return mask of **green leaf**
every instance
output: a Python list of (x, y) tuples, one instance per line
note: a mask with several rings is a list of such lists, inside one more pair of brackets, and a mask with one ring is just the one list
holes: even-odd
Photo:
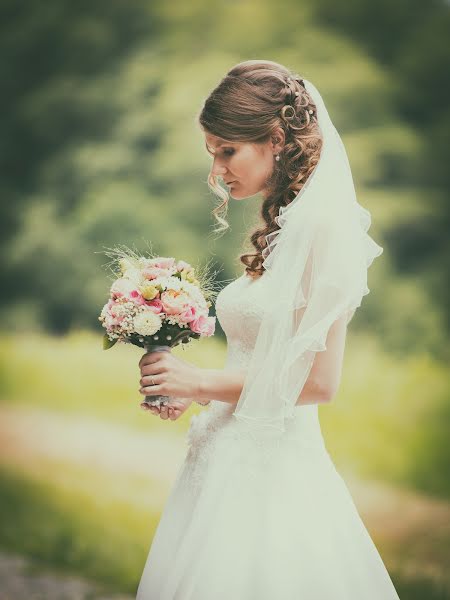
[(117, 340), (118, 339), (110, 340), (107, 334), (105, 333), (103, 337), (103, 349), (106, 350), (112, 347), (116, 344)]

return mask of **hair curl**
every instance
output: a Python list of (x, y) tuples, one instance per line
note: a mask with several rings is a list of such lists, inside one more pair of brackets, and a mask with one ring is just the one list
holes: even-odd
[[(208, 96), (198, 117), (199, 123), (204, 131), (229, 141), (264, 143), (269, 141), (277, 128), (281, 127), (285, 134), (285, 144), (279, 161), (274, 161), (274, 168), (266, 183), (266, 191), (260, 214), (262, 222), (250, 236), (250, 240), (256, 252), (241, 255), (240, 260), (246, 267), (246, 272), (253, 277), (258, 277), (264, 273), (262, 252), (267, 245), (266, 236), (280, 228), (274, 219), (279, 215), (280, 207), (288, 205), (298, 194), (318, 163), (322, 146), (322, 135), (317, 123), (315, 104), (305, 88), (301, 78), (279, 63), (270, 61), (248, 60), (235, 65)], [(208, 186), (221, 202), (212, 212), (220, 227), (213, 232), (221, 234), (230, 228), (226, 218), (229, 195), (218, 183), (218, 177), (209, 173)]]

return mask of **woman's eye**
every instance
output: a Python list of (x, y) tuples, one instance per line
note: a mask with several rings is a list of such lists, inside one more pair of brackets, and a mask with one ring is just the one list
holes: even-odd
[(234, 153), (234, 149), (226, 149), (225, 151), (224, 149), (224, 154), (228, 156), (232, 155)]

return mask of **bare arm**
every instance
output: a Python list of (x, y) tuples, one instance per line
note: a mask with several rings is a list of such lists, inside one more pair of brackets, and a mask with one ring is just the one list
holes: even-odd
[[(322, 403), (330, 401), (337, 391), (339, 386), (342, 368), (346, 334), (346, 317), (342, 316), (330, 328), (326, 342), (327, 349), (317, 353), (308, 377), (296, 404), (307, 404)], [(215, 369), (203, 369), (198, 392), (199, 399), (204, 400), (212, 399), (233, 404), (237, 404), (242, 391), (246, 374), (246, 369), (229, 369), (225, 370)]]
[(347, 327), (347, 316), (345, 315), (336, 320), (330, 328), (326, 340), (326, 350), (316, 353), (308, 378), (296, 404), (304, 404), (329, 402), (335, 395), (339, 388), (341, 378)]
[(199, 383), (199, 388), (198, 395), (200, 400), (208, 400), (212, 399), (225, 402), (232, 404), (237, 404), (244, 384), (246, 374), (246, 370), (242, 369), (203, 369), (201, 379)]

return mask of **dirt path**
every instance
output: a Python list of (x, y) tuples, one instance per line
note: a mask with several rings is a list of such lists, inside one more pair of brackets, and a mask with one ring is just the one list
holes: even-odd
[[(2, 446), (2, 452), (17, 459), (22, 455), (36, 454), (43, 458), (57, 457), (61, 460), (80, 465), (89, 465), (94, 469), (117, 474), (126, 473), (151, 477), (163, 481), (171, 481), (184, 456), (186, 443), (184, 437), (171, 431), (153, 432), (134, 431), (129, 428), (86, 416), (68, 415), (46, 410), (0, 406), (0, 442)], [(139, 456), (164, 456), (164, 461), (140, 461)]]
[[(112, 480), (122, 478), (130, 482), (134, 479), (149, 480), (152, 484), (152, 494), (144, 500), (153, 504), (147, 507), (159, 511), (165, 500), (186, 452), (185, 436), (163, 429), (171, 424), (162, 423), (162, 432), (151, 431), (147, 432), (133, 430), (127, 427), (80, 415), (66, 415), (52, 411), (0, 406), (0, 463), (26, 472), (46, 462), (56, 461), (75, 467), (82, 467)], [(133, 499), (124, 485), (122, 501), (129, 502)], [(145, 459), (152, 456), (161, 457), (160, 461)], [(143, 502), (137, 495), (133, 500), (137, 502)], [(116, 495), (121, 493), (116, 490)]]
[(8, 555), (0, 552), (0, 579), (1, 583), (0, 600), (133, 600), (133, 596), (123, 595), (104, 595), (96, 585), (77, 577), (63, 575), (47, 570), (40, 570), (36, 574), (31, 567), (31, 563), (22, 557)]

